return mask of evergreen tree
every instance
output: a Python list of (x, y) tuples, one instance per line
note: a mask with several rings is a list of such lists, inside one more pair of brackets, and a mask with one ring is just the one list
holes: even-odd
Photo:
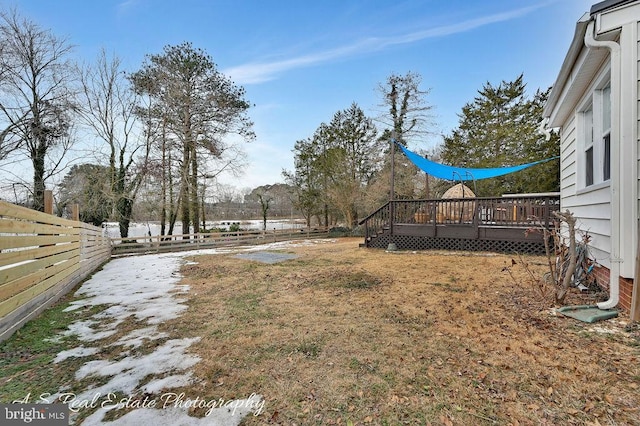
[(311, 221), (314, 216), (319, 215), (322, 210), (322, 177), (317, 171), (319, 154), (312, 138), (306, 138), (308, 139), (296, 141), (293, 151), (295, 172), (283, 170), (282, 173), (287, 183), (292, 186), (294, 194), (294, 206), (302, 214), (306, 221), (307, 227), (311, 227)]
[(65, 176), (59, 186), (60, 192), (60, 198), (58, 204), (58, 209), (63, 210), (68, 206), (72, 204), (78, 204), (81, 221), (99, 226), (109, 218), (113, 204), (112, 199), (109, 195), (109, 182), (110, 168), (93, 164), (83, 164), (81, 165), (74, 165)]
[(237, 86), (227, 77), (218, 70), (211, 57), (204, 50), (195, 48), (189, 42), (174, 46), (166, 46), (161, 54), (147, 56), (140, 70), (130, 76), (135, 90), (140, 94), (151, 98), (154, 108), (142, 112), (154, 114), (153, 118), (162, 124), (163, 140), (173, 139), (178, 152), (180, 186), (178, 200), (181, 205), (183, 233), (188, 233), (192, 224), (193, 232), (199, 232), (200, 222), (200, 198), (199, 189), (207, 159), (220, 158), (225, 147), (223, 141), (229, 134), (235, 134), (248, 141), (255, 138), (252, 128), (252, 123), (246, 114), (251, 105), (245, 100), (245, 89)]
[[(442, 161), (453, 166), (476, 168), (485, 168), (509, 166), (531, 162), (559, 155), (559, 138), (555, 134), (548, 140), (537, 130), (549, 91), (537, 91), (531, 100), (526, 97), (522, 74), (512, 82), (502, 82), (496, 87), (487, 82), (472, 103), (467, 104), (463, 107), (458, 128), (445, 138), (442, 153)], [(528, 193), (554, 191), (559, 190), (559, 160), (554, 160), (523, 171), (499, 177), (477, 181), (475, 185), (477, 196), (499, 196), (506, 193)]]
[(357, 224), (359, 216), (363, 211), (363, 202), (367, 187), (382, 163), (381, 152), (381, 145), (377, 137), (377, 130), (371, 119), (366, 117), (364, 113), (354, 102), (350, 108), (336, 113), (328, 126), (328, 147), (326, 169), (328, 176), (327, 195), (330, 205), (334, 206), (340, 212), (348, 227), (352, 227)]
[(334, 222), (330, 217), (340, 216), (348, 227), (356, 226), (359, 216), (363, 211), (363, 202), (367, 187), (380, 167), (381, 161), (381, 151), (376, 128), (371, 119), (367, 117), (357, 104), (353, 103), (349, 108), (335, 113), (330, 124), (322, 123), (310, 139), (296, 142), (294, 149), (296, 173), (283, 172), (289, 184), (296, 188), (297, 196), (296, 206), (306, 217), (323, 216), (322, 222), (327, 226)]

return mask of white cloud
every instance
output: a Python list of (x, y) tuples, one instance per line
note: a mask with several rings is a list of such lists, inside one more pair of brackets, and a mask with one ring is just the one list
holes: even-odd
[(140, 0), (124, 0), (117, 4), (117, 11), (119, 15), (125, 14), (126, 13), (130, 10), (136, 7), (140, 2)]
[(228, 75), (238, 84), (256, 84), (275, 79), (282, 73), (290, 70), (314, 65), (354, 55), (379, 51), (391, 46), (412, 43), (427, 39), (446, 36), (470, 31), (480, 27), (521, 17), (544, 5), (540, 4), (502, 13), (477, 18), (461, 22), (395, 36), (383, 37), (372, 37), (357, 41), (351, 44), (324, 51), (296, 57), (269, 62), (254, 62), (223, 70)]

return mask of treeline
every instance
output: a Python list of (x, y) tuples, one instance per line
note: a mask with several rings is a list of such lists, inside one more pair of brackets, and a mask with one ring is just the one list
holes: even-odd
[[(549, 90), (537, 90), (531, 98), (526, 95), (523, 75), (496, 85), (487, 82), (461, 110), (458, 126), (429, 152), (421, 148), (435, 136), (433, 108), (419, 73), (393, 74), (378, 86), (379, 112), (369, 117), (356, 102), (333, 115), (305, 139), (294, 141), (294, 170), (282, 170), (286, 185), (262, 187), (241, 194), (218, 184), (219, 174), (239, 172), (245, 165), (241, 143), (255, 139), (244, 90), (220, 72), (208, 53), (187, 43), (165, 47), (162, 52), (147, 55), (137, 71), (125, 72), (118, 57), (99, 52), (94, 63), (80, 65), (73, 62), (71, 44), (13, 11), (0, 13), (0, 165), (30, 161), (34, 177), (29, 184), (11, 183), (17, 201), (16, 184), (28, 189), (28, 195), (22, 202), (38, 210), (43, 210), (45, 183), (66, 168), (70, 151), (83, 149), (84, 162), (69, 168), (54, 193), (58, 214), (63, 215), (68, 204), (80, 203), (81, 220), (98, 224), (108, 219), (120, 222), (120, 234), (127, 238), (129, 223), (134, 217), (160, 221), (162, 234), (172, 234), (176, 221), (182, 222), (182, 229), (197, 232), (222, 211), (236, 218), (303, 215), (308, 224), (355, 226), (361, 219), (390, 199), (391, 173), (394, 169), (394, 199), (436, 198), (453, 184), (425, 176), (398, 153), (392, 166), (389, 149), (392, 139), (434, 160), (465, 167), (498, 167), (524, 163), (558, 155), (558, 135), (544, 135), (536, 131)], [(474, 183), (478, 196), (498, 196), (504, 193), (542, 192), (559, 190), (559, 161), (551, 161), (523, 172)]]
[[(559, 155), (559, 139), (557, 135), (540, 133), (538, 126), (549, 91), (537, 90), (532, 98), (527, 98), (523, 74), (511, 82), (503, 81), (496, 86), (486, 83), (474, 99), (463, 107), (457, 128), (429, 153), (420, 149), (420, 143), (432, 132), (431, 108), (426, 99), (428, 91), (421, 88), (421, 77), (414, 72), (404, 75), (392, 75), (378, 88), (383, 112), (375, 118), (368, 118), (356, 103), (344, 110), (337, 112), (328, 123), (321, 123), (312, 136), (296, 142), (294, 147), (295, 171), (283, 171), (284, 178), (295, 190), (294, 205), (306, 219), (308, 224), (313, 220), (326, 225), (342, 222), (353, 228), (363, 216), (372, 212), (390, 199), (391, 177), (390, 140), (392, 139), (437, 161), (451, 165), (474, 168), (500, 167), (526, 163)], [(477, 196), (499, 196), (506, 193), (525, 193), (559, 191), (559, 160), (554, 160), (515, 174), (474, 182), (474, 190)], [(438, 198), (455, 182), (443, 181), (427, 176), (416, 168), (401, 154), (396, 154), (394, 165), (394, 199)]]
[(243, 165), (243, 156), (238, 144), (255, 138), (247, 111), (250, 106), (244, 91), (219, 71), (209, 55), (188, 43), (165, 47), (161, 53), (148, 55), (137, 71), (130, 73), (123, 70), (119, 58), (100, 52), (95, 63), (82, 65), (74, 63), (69, 42), (14, 12), (0, 12), (0, 160), (7, 164), (29, 160), (34, 171), (27, 202), (35, 210), (43, 210), (45, 182), (65, 168), (70, 151), (82, 149), (87, 163), (70, 170), (57, 191), (56, 203), (60, 214), (68, 203), (80, 202), (82, 219), (95, 222), (109, 218), (120, 222), (120, 234), (126, 238), (135, 203), (142, 189), (147, 189), (147, 196), (152, 193), (163, 234), (171, 234), (177, 220), (181, 220), (184, 230), (199, 231), (207, 186), (223, 170), (232, 172)]

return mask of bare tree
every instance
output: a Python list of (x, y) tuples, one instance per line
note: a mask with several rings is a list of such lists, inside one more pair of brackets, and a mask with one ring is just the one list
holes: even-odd
[(270, 208), (270, 205), (273, 199), (269, 196), (265, 194), (261, 193), (256, 194), (260, 204), (263, 223), (263, 231), (266, 231), (268, 212)]
[(152, 121), (146, 121), (144, 130), (140, 128), (140, 123), (137, 119), (138, 95), (131, 89), (130, 84), (121, 68), (121, 61), (116, 57), (108, 58), (103, 50), (97, 60), (95, 66), (87, 66), (81, 70), (82, 96), (83, 103), (80, 110), (83, 121), (105, 145), (108, 158), (110, 198), (112, 202), (114, 216), (118, 220), (121, 237), (126, 238), (132, 214), (133, 204), (145, 174), (151, 143), (156, 134)]
[[(71, 122), (71, 115), (75, 107), (71, 90), (74, 75), (68, 57), (71, 47), (66, 40), (58, 38), (49, 31), (42, 28), (13, 11), (0, 13), (0, 113), (2, 131), (0, 131), (0, 158), (5, 157), (13, 151), (25, 152), (33, 167), (33, 209), (44, 210), (44, 200), (45, 180), (63, 166), (62, 160), (72, 141)], [(55, 149), (59, 149), (55, 158), (51, 158)]]
[[(421, 140), (431, 133), (431, 129), (433, 125), (432, 106), (425, 100), (431, 90), (424, 90), (420, 87), (422, 82), (422, 77), (416, 73), (408, 72), (404, 75), (391, 74), (384, 83), (379, 85), (378, 89), (382, 99), (381, 105), (383, 109), (379, 114), (377, 119), (387, 127), (382, 134), (382, 140), (388, 143), (393, 136), (398, 143), (405, 145)], [(396, 158), (394, 166), (395, 173), (394, 198), (406, 198), (410, 199), (416, 197), (415, 176), (416, 168), (411, 164)], [(391, 162), (388, 158), (382, 172), (378, 177), (378, 181), (375, 185), (381, 189), (389, 186), (391, 171)], [(388, 191), (378, 190), (381, 196), (377, 203), (388, 199)]]
[(382, 102), (380, 106), (384, 109), (377, 119), (395, 132), (397, 141), (406, 145), (408, 139), (412, 137), (416, 138), (428, 135), (433, 119), (432, 112), (433, 106), (426, 102), (426, 98), (431, 91), (421, 89), (422, 77), (416, 73), (408, 72), (404, 75), (391, 74), (384, 84), (380, 84), (378, 88), (382, 98)]

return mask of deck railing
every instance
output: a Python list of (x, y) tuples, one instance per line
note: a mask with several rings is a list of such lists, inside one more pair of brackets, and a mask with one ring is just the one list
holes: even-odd
[(387, 203), (361, 221), (360, 224), (365, 226), (365, 239), (388, 231), (392, 232), (394, 226), (410, 224), (429, 226), (435, 227), (441, 225), (463, 225), (477, 227), (499, 227), (524, 228), (542, 225), (549, 226), (552, 220), (552, 212), (559, 210), (559, 195), (525, 195), (498, 197), (451, 199), (396, 200)]

